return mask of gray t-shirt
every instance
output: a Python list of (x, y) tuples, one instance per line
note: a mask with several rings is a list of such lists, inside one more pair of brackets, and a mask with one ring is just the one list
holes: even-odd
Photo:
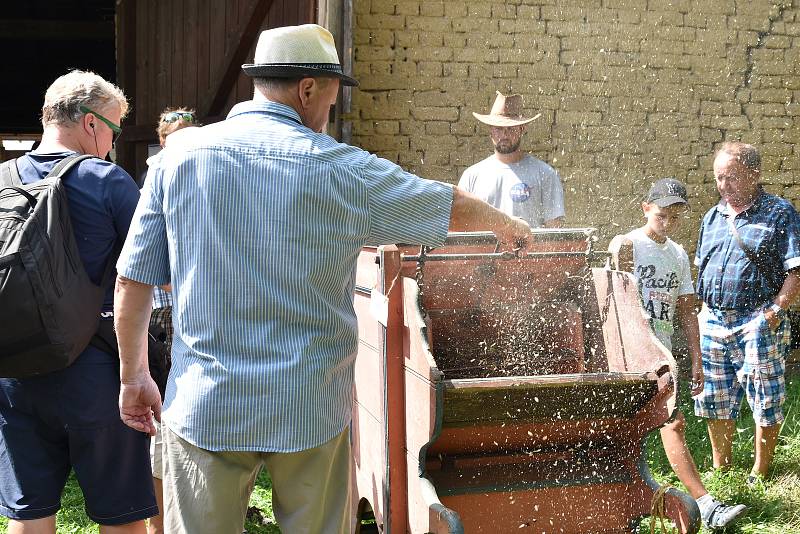
[(459, 182), (458, 187), (475, 195), (507, 214), (524, 219), (533, 227), (540, 227), (547, 221), (564, 216), (563, 190), (558, 173), (545, 162), (526, 154), (518, 163), (506, 164), (501, 162), (493, 155), (473, 165), (465, 170)]

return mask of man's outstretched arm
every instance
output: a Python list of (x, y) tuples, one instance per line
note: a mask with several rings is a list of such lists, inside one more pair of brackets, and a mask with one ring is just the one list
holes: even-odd
[(501, 243), (513, 247), (526, 247), (531, 237), (531, 230), (527, 222), (519, 218), (509, 216), (480, 199), (473, 194), (456, 187), (453, 190), (453, 200), (451, 211), (449, 230), (455, 232), (486, 231), (493, 231)]

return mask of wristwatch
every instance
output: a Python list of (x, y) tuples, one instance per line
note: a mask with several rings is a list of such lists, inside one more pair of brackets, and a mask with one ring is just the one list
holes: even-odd
[(777, 317), (781, 319), (786, 315), (786, 310), (785, 310), (777, 304), (774, 303), (769, 306), (769, 309), (773, 311), (776, 316)]

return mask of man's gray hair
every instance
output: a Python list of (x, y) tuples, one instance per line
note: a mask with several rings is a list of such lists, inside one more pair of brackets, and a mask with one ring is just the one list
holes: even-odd
[(304, 76), (303, 78), (277, 78), (255, 77), (253, 78), (253, 82), (255, 89), (264, 95), (275, 92), (283, 92), (297, 85), (304, 77), (312, 77), (324, 88), (331, 79), (330, 77)]
[(257, 77), (253, 79), (254, 88), (263, 94), (271, 92), (282, 92), (296, 85), (301, 80), (298, 78), (273, 78)]
[(717, 155), (724, 153), (736, 158), (737, 161), (752, 171), (760, 171), (761, 161), (761, 156), (757, 149), (752, 145), (738, 141), (724, 142), (717, 151)]
[(41, 121), (43, 126), (54, 125), (78, 122), (85, 113), (79, 109), (82, 105), (101, 114), (111, 106), (116, 105), (120, 107), (121, 118), (127, 114), (128, 108), (128, 102), (122, 90), (93, 72), (74, 70), (54, 80), (46, 92), (42, 112), (42, 117)]

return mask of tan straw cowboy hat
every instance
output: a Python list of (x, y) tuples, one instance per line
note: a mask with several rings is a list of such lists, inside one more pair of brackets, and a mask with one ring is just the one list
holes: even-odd
[(497, 91), (497, 95), (489, 115), (480, 114), (473, 112), (473, 116), (481, 122), (491, 126), (504, 127), (511, 127), (526, 124), (538, 118), (542, 114), (538, 114), (531, 118), (525, 118), (521, 116), (522, 108), (522, 95), (517, 94), (506, 96)]
[(357, 80), (344, 74), (337, 53), (333, 36), (327, 29), (315, 24), (281, 27), (262, 31), (259, 37), (254, 56), (254, 63), (241, 65), (245, 74), (254, 77), (287, 78), (318, 77), (333, 77), (341, 79), (344, 85), (358, 86)]

